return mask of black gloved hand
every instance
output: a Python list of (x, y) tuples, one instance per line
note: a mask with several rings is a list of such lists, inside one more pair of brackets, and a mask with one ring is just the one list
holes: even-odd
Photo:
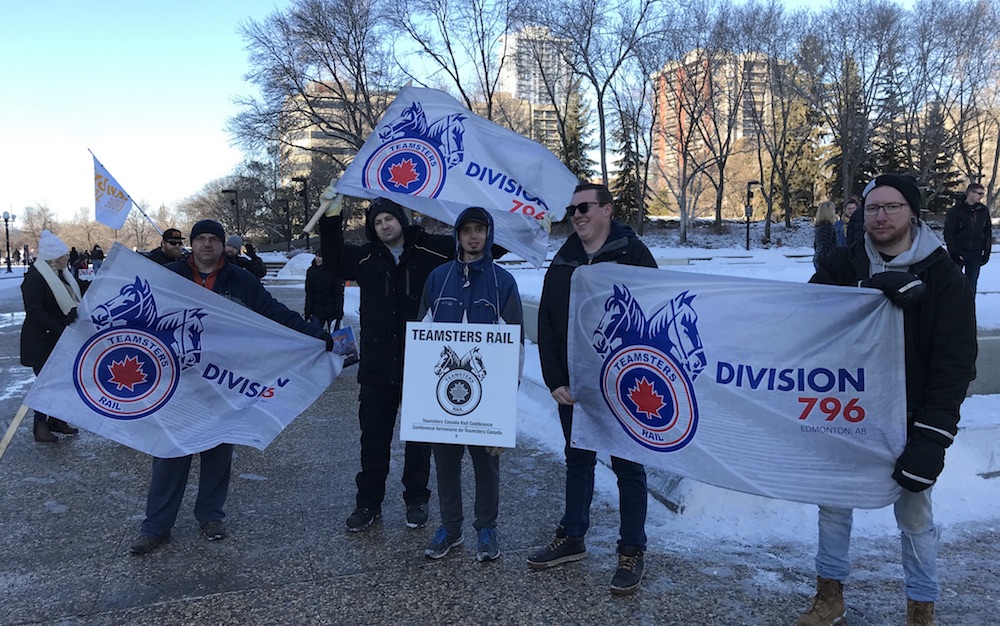
[(252, 258), (256, 256), (256, 252), (255, 247), (250, 243), (248, 242), (244, 244), (244, 248), (248, 256)]
[(906, 309), (916, 304), (926, 291), (926, 287), (921, 279), (915, 274), (908, 272), (887, 271), (874, 274), (869, 278), (860, 282), (859, 286), (878, 289), (882, 291), (895, 306)]
[(76, 307), (74, 307), (66, 314), (66, 318), (65, 323), (67, 327), (74, 322), (78, 317), (78, 312)]
[(329, 332), (323, 332), (320, 338), (325, 341), (326, 346), (325, 348), (327, 352), (332, 352), (334, 347), (334, 340)]
[(912, 492), (920, 492), (932, 486), (944, 468), (945, 448), (939, 444), (918, 433), (909, 439), (903, 452), (897, 460), (892, 477), (900, 486)]

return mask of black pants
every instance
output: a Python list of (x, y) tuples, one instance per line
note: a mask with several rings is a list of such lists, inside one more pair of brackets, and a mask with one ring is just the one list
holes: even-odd
[(441, 515), (441, 523), (447, 529), (449, 537), (457, 537), (462, 534), (464, 518), (463, 511), (461, 478), (462, 472), (462, 459), (467, 447), (474, 467), (475, 481), (475, 521), (473, 525), (477, 531), (487, 528), (495, 528), (499, 510), (499, 456), (492, 456), (483, 446), (446, 444), (433, 444), (433, 453), (437, 470), (438, 497)]
[(963, 271), (970, 283), (974, 298), (976, 293), (978, 278), (980, 273), (982, 258), (983, 255), (981, 250), (960, 250), (954, 252), (950, 255), (952, 259)]
[[(385, 484), (389, 472), (390, 454), (397, 413), (401, 399), (401, 385), (361, 384), (359, 418), (361, 432), (361, 471), (356, 475), (357, 493), (356, 502), (358, 508), (380, 508), (385, 495)], [(403, 498), (407, 504), (427, 503), (430, 496), (428, 485), (430, 470), (431, 448), (429, 444), (408, 442), (405, 447), (402, 481), (404, 488)]]
[[(140, 528), (140, 534), (160, 537), (169, 536), (180, 510), (189, 475), (193, 455), (173, 458), (153, 458), (150, 486), (147, 496), (146, 517)], [(222, 521), (225, 517), (224, 508), (229, 488), (234, 444), (221, 444), (200, 454), (199, 486), (194, 509), (195, 516), (200, 526), (212, 521)]]
[[(36, 424), (47, 421), (48, 415), (36, 410), (34, 413), (34, 418), (33, 423)], [(31, 366), (36, 377), (36, 379), (41, 370), (43, 366), (39, 365)]]

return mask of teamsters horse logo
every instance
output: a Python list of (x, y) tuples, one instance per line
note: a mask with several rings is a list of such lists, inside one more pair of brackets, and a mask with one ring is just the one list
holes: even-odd
[(626, 433), (641, 445), (656, 451), (669, 452), (679, 450), (691, 442), (697, 429), (698, 411), (693, 382), (705, 368), (707, 363), (697, 326), (698, 316), (691, 304), (695, 297), (686, 291), (673, 298), (647, 319), (641, 307), (626, 287), (616, 285), (612, 296), (606, 301), (604, 314), (593, 335), (592, 346), (604, 359), (601, 374), (601, 389), (604, 399)]
[(82, 400), (95, 411), (110, 418), (125, 420), (137, 419), (152, 414), (166, 404), (177, 388), (181, 372), (199, 363), (201, 359), (201, 337), (204, 330), (203, 319), (208, 315), (201, 309), (184, 309), (160, 315), (148, 282), (136, 277), (134, 282), (124, 285), (117, 296), (94, 308), (90, 319), (99, 331), (82, 346), (74, 363), (74, 383)]
[(366, 160), (361, 183), (367, 188), (432, 198), (437, 197), (443, 188), (448, 171), (463, 161), (465, 156), (464, 139), (466, 115), (459, 113), (450, 114), (429, 123), (421, 102), (414, 101), (399, 116), (383, 125), (378, 131), (379, 139), (384, 143)]
[(488, 374), (478, 347), (473, 348), (462, 358), (449, 346), (444, 346), (437, 364), (434, 368), (434, 374), (440, 377), (437, 386), (437, 399), (442, 409), (454, 416), (462, 416), (471, 413), (478, 405), (482, 397), (482, 389), (480, 381)]

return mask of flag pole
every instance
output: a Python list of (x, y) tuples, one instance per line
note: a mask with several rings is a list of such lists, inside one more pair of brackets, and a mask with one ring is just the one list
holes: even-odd
[(25, 417), (29, 407), (26, 405), (22, 404), (13, 419), (2, 440), (0, 440), (0, 458), (2, 458), (16, 431)]

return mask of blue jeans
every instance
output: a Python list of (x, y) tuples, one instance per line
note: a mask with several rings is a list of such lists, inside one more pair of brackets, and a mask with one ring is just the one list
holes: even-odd
[[(566, 493), (565, 512), (560, 524), (568, 537), (584, 537), (589, 527), (590, 519), (589, 515), (594, 489), (596, 452), (570, 447), (572, 424), (572, 406), (559, 405), (558, 409), (565, 440), (566, 470)], [(647, 510), (646, 476), (644, 466), (634, 462), (611, 456), (612, 468), (618, 479), (621, 517), (619, 547), (636, 547), (644, 551), (646, 547), (645, 525)]]
[[(140, 528), (140, 534), (161, 537), (169, 536), (180, 509), (187, 483), (193, 455), (173, 458), (153, 458), (151, 483), (147, 497), (146, 518)], [(199, 487), (194, 512), (200, 527), (211, 521), (221, 521), (225, 519), (224, 506), (227, 498), (230, 481), (233, 444), (222, 444), (200, 453), (201, 466), (199, 476)]]
[[(936, 560), (940, 533), (933, 520), (931, 489), (916, 493), (903, 490), (894, 505), (894, 512), (901, 533), (902, 559), (906, 597), (912, 600), (924, 602), (937, 602), (940, 590)], [(816, 560), (816, 568), (818, 576), (845, 582), (850, 572), (849, 545), (854, 510), (820, 506), (819, 511), (819, 542)]]

